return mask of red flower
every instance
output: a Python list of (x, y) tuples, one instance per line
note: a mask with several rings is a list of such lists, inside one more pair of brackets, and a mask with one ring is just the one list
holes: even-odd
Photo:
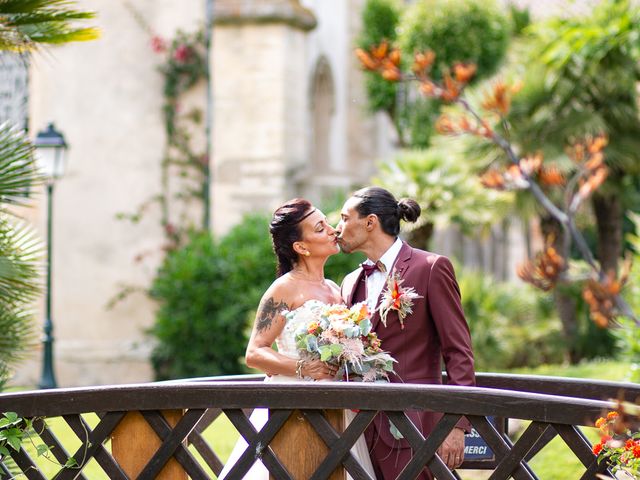
[(179, 62), (185, 62), (189, 57), (191, 53), (191, 50), (189, 46), (182, 44), (176, 48), (174, 55), (174, 59)]
[(633, 448), (632, 452), (634, 457), (636, 458), (640, 458), (640, 445), (636, 444)]
[(161, 53), (165, 51), (167, 47), (166, 48), (166, 43), (164, 39), (158, 35), (154, 35), (151, 39), (151, 47), (155, 54), (156, 53)]
[(601, 451), (603, 447), (603, 445), (602, 443), (598, 443), (593, 446), (593, 453), (596, 455), (598, 455)]

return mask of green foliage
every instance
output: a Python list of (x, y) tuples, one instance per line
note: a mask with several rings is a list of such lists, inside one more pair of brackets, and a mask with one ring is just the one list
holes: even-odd
[(34, 331), (32, 303), (40, 292), (40, 276), (39, 265), (42, 253), (42, 245), (33, 228), (23, 220), (11, 214), (10, 207), (16, 205), (28, 205), (32, 188), (40, 182), (41, 178), (36, 170), (32, 147), (25, 135), (14, 130), (6, 123), (0, 126), (0, 332), (0, 387), (5, 382), (13, 365), (18, 362), (34, 344)]
[(404, 150), (389, 162), (380, 165), (380, 175), (372, 180), (377, 184), (393, 192), (396, 196), (414, 198), (420, 205), (423, 213), (416, 223), (404, 226), (410, 231), (422, 227), (428, 223), (438, 227), (446, 227), (454, 224), (468, 234), (490, 226), (508, 213), (513, 198), (512, 194), (486, 189), (481, 185), (465, 158), (459, 142), (451, 142), (446, 139), (439, 138), (430, 150)]
[[(367, 0), (362, 12), (363, 27), (357, 43), (362, 48), (366, 50), (372, 45), (381, 43), (384, 39), (392, 43), (397, 37), (396, 31), (400, 16), (400, 11), (397, 0)], [(375, 72), (365, 72), (367, 92), (369, 107), (372, 111), (385, 111), (391, 114), (395, 109), (396, 97), (398, 89), (397, 84), (385, 81)]]
[[(437, 78), (441, 76), (443, 65), (452, 66), (456, 61), (473, 62), (479, 65), (477, 78), (483, 78), (494, 72), (504, 57), (509, 39), (510, 27), (507, 20), (492, 3), (476, 0), (433, 0), (418, 2), (401, 10), (398, 2), (391, 0), (368, 0), (363, 10), (363, 29), (357, 44), (366, 50), (384, 40), (394, 43), (397, 38), (404, 58), (405, 67), (409, 67), (415, 52), (419, 50), (431, 49), (436, 52), (437, 58), (434, 73)], [(385, 111), (390, 115), (398, 134), (400, 145), (426, 149), (430, 144), (434, 123), (440, 107), (437, 103), (425, 100), (408, 86), (386, 81), (377, 73), (365, 72), (365, 77), (369, 107), (374, 111)]]
[[(155, 325), (150, 332), (159, 342), (152, 355), (152, 362), (158, 379), (180, 378), (244, 373), (240, 361), (245, 352), (248, 336), (261, 296), (275, 278), (276, 264), (268, 231), (269, 216), (255, 214), (248, 216), (218, 242), (208, 233), (193, 234), (185, 246), (168, 254), (152, 286), (151, 294), (159, 303)], [(358, 255), (339, 255), (332, 256), (326, 267), (326, 277), (339, 283), (347, 272), (354, 269), (360, 259)]]
[(461, 291), (463, 308), (470, 327), (477, 370), (482, 371), (502, 370), (516, 367), (533, 366), (545, 363), (558, 363), (562, 361), (563, 350), (560, 321), (553, 313), (552, 299), (547, 295), (543, 295), (527, 285), (513, 282), (498, 282), (485, 273), (463, 269), (457, 269), (457, 276)]
[(4, 26), (0, 32), (0, 50), (13, 50), (22, 51), (35, 49), (38, 44), (57, 44), (78, 41), (84, 41), (93, 40), (99, 37), (99, 30), (92, 27), (75, 27), (73, 22), (95, 18), (95, 13), (71, 8), (76, 3), (68, 0), (1, 0), (0, 5), (0, 17)]
[(531, 23), (531, 17), (529, 7), (525, 6), (521, 8), (516, 5), (511, 3), (508, 8), (511, 22), (512, 26), (512, 33), (515, 35), (521, 35), (525, 30)]
[[(621, 318), (619, 327), (614, 329), (613, 332), (617, 338), (622, 351), (622, 358), (631, 363), (631, 367), (628, 380), (640, 383), (640, 327), (631, 319)], [(634, 312), (640, 312), (640, 215), (636, 214), (628, 215), (635, 226), (635, 233), (627, 235), (628, 240), (632, 247), (633, 251), (633, 267), (630, 273), (628, 283), (623, 292), (623, 296)]]
[(561, 152), (572, 139), (603, 132), (610, 137), (605, 157), (608, 164), (614, 168), (612, 179), (625, 172), (637, 174), (640, 170), (637, 154), (640, 147), (640, 120), (636, 84), (640, 78), (640, 49), (638, 41), (640, 34), (640, 11), (625, 0), (606, 0), (597, 4), (590, 15), (566, 18), (554, 18), (544, 23), (534, 25), (530, 40), (531, 50), (525, 61), (527, 65), (525, 90), (515, 98), (510, 121), (516, 131), (517, 142), (528, 151), (551, 148)]
[(193, 234), (189, 242), (182, 248), (168, 254), (151, 288), (151, 295), (158, 300), (160, 306), (152, 333), (160, 342), (152, 355), (152, 362), (158, 379), (242, 373), (239, 361), (246, 347), (246, 332), (262, 294), (274, 277), (275, 263), (268, 235), (268, 222), (266, 217), (255, 215), (247, 218), (220, 241), (215, 241), (208, 232)]
[(403, 54), (412, 56), (416, 51), (433, 50), (436, 55), (436, 61), (432, 71), (433, 79), (440, 80), (445, 69), (458, 62), (466, 63), (471, 62), (476, 64), (478, 68), (475, 79), (482, 79), (494, 73), (504, 58), (509, 41), (509, 21), (492, 1), (481, 0), (428, 0), (415, 3), (407, 9), (406, 14), (402, 21), (402, 33), (400, 37)]

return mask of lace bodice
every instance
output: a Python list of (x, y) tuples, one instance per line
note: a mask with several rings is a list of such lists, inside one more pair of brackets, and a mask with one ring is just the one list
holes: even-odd
[(307, 301), (302, 305), (286, 314), (287, 321), (281, 333), (276, 339), (276, 343), (279, 353), (294, 358), (300, 358), (296, 347), (295, 336), (295, 332), (301, 324), (308, 323), (314, 319), (314, 311), (322, 307), (326, 304), (318, 300), (313, 299)]

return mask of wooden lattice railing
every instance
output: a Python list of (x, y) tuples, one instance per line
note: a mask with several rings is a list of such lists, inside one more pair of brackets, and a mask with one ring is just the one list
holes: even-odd
[[(241, 479), (256, 459), (260, 458), (276, 480), (292, 478), (268, 445), (295, 409), (302, 413), (330, 449), (311, 479), (326, 478), (341, 463), (354, 479), (369, 479), (349, 450), (378, 412), (384, 411), (411, 445), (414, 457), (397, 479), (412, 479), (426, 464), (438, 479), (457, 479), (457, 474), (448, 470), (435, 451), (461, 416), (465, 415), (496, 456), (492, 479), (537, 479), (528, 463), (554, 436), (560, 436), (584, 467), (583, 479), (594, 478), (597, 472), (607, 474), (605, 466), (597, 464), (589, 442), (579, 427), (593, 425), (594, 420), (608, 410), (616, 409), (616, 403), (602, 399), (625, 398), (635, 402), (640, 396), (640, 385), (542, 377), (478, 374), (478, 387), (453, 387), (437, 385), (361, 384), (330, 382), (295, 384), (262, 383), (252, 376), (249, 381), (212, 379), (192, 381), (66, 389), (0, 394), (0, 411), (14, 411), (26, 418), (35, 418), (34, 429), (61, 465), (73, 456), (80, 466), (60, 469), (55, 479), (129, 478), (112, 454), (110, 437), (127, 412), (139, 411), (162, 442), (137, 478), (153, 479), (173, 457), (192, 479), (212, 478), (222, 470), (223, 463), (202, 434), (220, 414), (224, 414), (250, 445), (227, 478)], [(47, 479), (39, 460), (23, 449), (0, 463), (0, 469), (5, 479), (16, 466), (30, 479)], [(403, 412), (422, 409), (443, 412), (443, 417), (426, 440)], [(358, 409), (359, 413), (341, 434), (322, 416), (325, 409)], [(490, 421), (491, 417), (519, 419), (531, 422), (514, 443)], [(254, 407), (266, 407), (272, 410), (267, 424), (258, 432), (249, 421), (248, 414)], [(183, 414), (173, 427), (160, 412), (179, 409)], [(70, 442), (57, 432), (61, 424), (72, 431), (75, 438)], [(86, 473), (90, 460), (102, 476)]]

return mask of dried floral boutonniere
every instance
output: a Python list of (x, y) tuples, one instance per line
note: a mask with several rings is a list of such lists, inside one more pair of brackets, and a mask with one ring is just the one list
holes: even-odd
[(413, 300), (422, 297), (417, 293), (413, 287), (405, 288), (401, 286), (405, 279), (400, 279), (399, 273), (394, 272), (388, 276), (387, 281), (386, 288), (383, 292), (379, 308), (380, 318), (386, 328), (387, 315), (393, 310), (398, 311), (398, 316), (400, 321), (401, 329), (404, 329), (404, 320), (406, 316), (412, 313)]

